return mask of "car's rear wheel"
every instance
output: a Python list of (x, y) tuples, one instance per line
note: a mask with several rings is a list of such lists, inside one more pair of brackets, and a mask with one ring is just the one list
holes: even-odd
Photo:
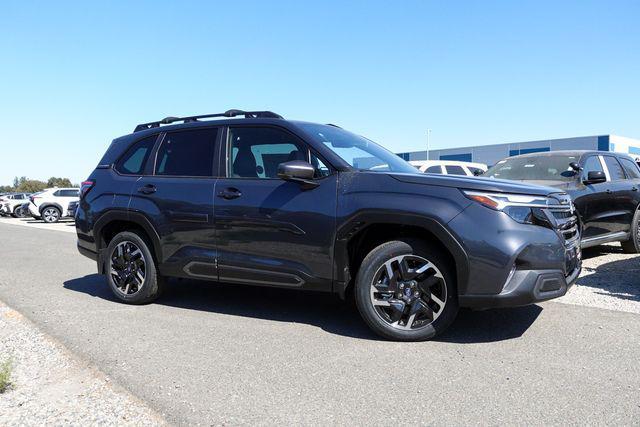
[(17, 206), (14, 210), (14, 217), (19, 218), (23, 218), (27, 215), (24, 212), (23, 208), (21, 206)]
[(47, 223), (55, 223), (59, 221), (61, 216), (61, 210), (54, 206), (50, 206), (42, 210), (42, 220)]
[(148, 245), (140, 236), (132, 232), (121, 232), (112, 239), (107, 248), (106, 270), (108, 283), (115, 296), (122, 302), (130, 304), (143, 304), (150, 303), (158, 297), (162, 289), (163, 279), (158, 273), (156, 264)]
[(375, 248), (364, 259), (356, 278), (355, 293), (357, 306), (363, 318), (372, 330), (386, 338), (403, 341), (420, 341), (430, 339), (445, 330), (456, 317), (458, 310), (457, 294), (451, 267), (441, 254), (420, 240), (407, 239), (402, 241), (389, 241)]
[(632, 222), (630, 226), (630, 238), (626, 241), (621, 243), (624, 252), (629, 253), (636, 253), (640, 252), (640, 208), (635, 213)]

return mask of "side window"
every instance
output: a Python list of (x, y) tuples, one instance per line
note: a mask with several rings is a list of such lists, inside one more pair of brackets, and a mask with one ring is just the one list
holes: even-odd
[(612, 181), (620, 180), (625, 179), (624, 171), (619, 163), (615, 157), (609, 156), (603, 156)]
[(213, 167), (214, 159), (214, 151), (218, 128), (211, 129), (201, 129), (184, 131), (172, 132), (166, 134), (157, 152), (155, 171), (156, 175), (171, 176), (210, 177), (215, 175)]
[(79, 191), (77, 190), (61, 190), (60, 192), (62, 197), (76, 197), (79, 195)]
[(588, 157), (584, 164), (583, 169), (583, 180), (587, 179), (588, 173), (588, 172), (593, 171), (599, 171), (604, 172), (600, 160), (598, 156), (590, 156), (592, 157)]
[(230, 177), (243, 178), (253, 178), (270, 179), (277, 178), (277, 168), (280, 163), (296, 160), (308, 161), (308, 151), (305, 145), (292, 135), (282, 130), (271, 128), (248, 127), (229, 128), (230, 152), (229, 165)]
[(425, 171), (425, 173), (433, 173), (440, 174), (442, 173), (440, 164), (428, 167)]
[(53, 195), (55, 197), (61, 197), (62, 195), (62, 191), (60, 190), (58, 190), (54, 192)]
[(630, 179), (640, 179), (640, 171), (638, 168), (637, 164), (631, 160), (626, 158), (620, 158), (622, 164), (627, 175)]
[(145, 166), (157, 138), (157, 135), (153, 135), (137, 142), (131, 146), (116, 164), (115, 169), (119, 172), (123, 174), (141, 175), (144, 171)]
[(447, 174), (454, 175), (466, 175), (465, 171), (464, 170), (461, 166), (455, 165), (447, 165), (445, 166), (446, 168)]

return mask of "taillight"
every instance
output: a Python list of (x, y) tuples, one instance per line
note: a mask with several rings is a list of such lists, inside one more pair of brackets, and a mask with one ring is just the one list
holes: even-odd
[(86, 195), (93, 187), (95, 184), (95, 180), (87, 180), (83, 182), (82, 181), (80, 191), (80, 196), (79, 194), (80, 199), (83, 199)]

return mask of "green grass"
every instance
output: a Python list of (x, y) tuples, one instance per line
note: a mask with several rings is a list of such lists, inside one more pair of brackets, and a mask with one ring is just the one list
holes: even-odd
[(11, 359), (8, 359), (0, 363), (0, 394), (4, 393), (11, 385), (12, 362)]

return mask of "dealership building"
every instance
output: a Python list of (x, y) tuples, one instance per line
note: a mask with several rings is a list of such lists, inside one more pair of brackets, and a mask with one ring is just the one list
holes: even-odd
[[(491, 166), (503, 158), (516, 155), (530, 153), (563, 150), (595, 150), (627, 153), (634, 157), (640, 158), (640, 140), (614, 135), (600, 135), (596, 136), (590, 136), (556, 139), (499, 144), (446, 149), (429, 150), (428, 159), (433, 160), (453, 160), (484, 163)], [(427, 160), (427, 150), (410, 152), (398, 153), (399, 156), (406, 160)]]

